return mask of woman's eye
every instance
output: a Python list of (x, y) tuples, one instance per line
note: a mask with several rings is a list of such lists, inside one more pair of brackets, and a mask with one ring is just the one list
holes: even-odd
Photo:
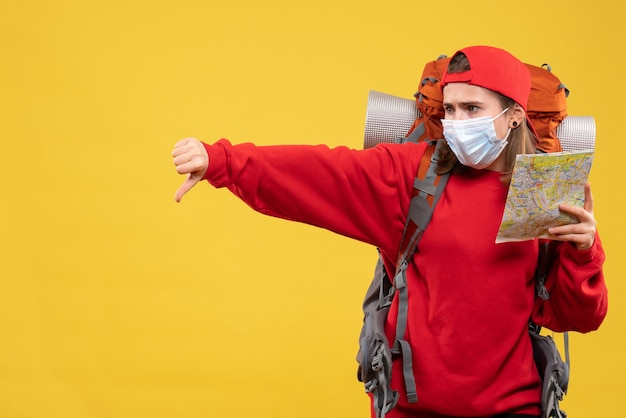
[(477, 106), (471, 105), (468, 108), (468, 110), (471, 112), (475, 112), (479, 110), (479, 108)]

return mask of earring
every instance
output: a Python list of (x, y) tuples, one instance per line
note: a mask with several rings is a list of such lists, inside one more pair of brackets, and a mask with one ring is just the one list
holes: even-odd
[(518, 125), (518, 122), (517, 121), (513, 121), (512, 124), (515, 129)]

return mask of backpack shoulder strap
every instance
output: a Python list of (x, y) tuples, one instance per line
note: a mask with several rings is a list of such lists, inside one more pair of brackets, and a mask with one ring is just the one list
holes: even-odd
[(435, 172), (437, 160), (438, 150), (440, 142), (432, 140), (425, 152), (420, 163), (418, 171), (414, 180), (413, 191), (408, 214), (401, 241), (397, 268), (402, 260), (409, 260), (415, 251), (418, 243), (425, 228), (431, 219), (434, 208), (445, 187), (449, 174), (443, 175), (437, 175)]
[(403, 374), (408, 402), (414, 403), (418, 402), (412, 364), (412, 355), (410, 346), (405, 339), (405, 335), (408, 317), (408, 294), (406, 274), (408, 263), (415, 251), (425, 229), (431, 218), (435, 206), (448, 180), (449, 174), (439, 176), (435, 173), (437, 153), (437, 145), (431, 144), (422, 158), (418, 172), (414, 182), (413, 194), (403, 234), (393, 283), (398, 295), (398, 313), (396, 331), (396, 338), (392, 347), (392, 354), (402, 354)]
[[(531, 320), (529, 324), (529, 331), (533, 347), (533, 356), (542, 381), (542, 417), (546, 418), (551, 417), (566, 418), (566, 413), (560, 409), (559, 403), (567, 392), (571, 367), (569, 351), (569, 332), (563, 332), (565, 356), (565, 362), (563, 362), (553, 337), (540, 335), (541, 327)], [(539, 253), (537, 269), (535, 275), (536, 297), (547, 301), (550, 296), (545, 284), (552, 260), (555, 256), (555, 249), (556, 243), (549, 241), (539, 243)]]
[[(539, 244), (539, 253), (538, 264), (535, 276), (536, 280), (536, 297), (547, 300), (551, 297), (545, 285), (545, 281), (548, 275), (551, 264), (551, 262), (556, 255), (556, 246), (560, 244), (550, 241), (546, 241)], [(570, 368), (569, 339), (569, 335), (567, 331), (563, 332), (564, 340), (564, 348), (567, 367)], [(541, 327), (531, 321), (530, 326), (531, 332), (540, 333)]]

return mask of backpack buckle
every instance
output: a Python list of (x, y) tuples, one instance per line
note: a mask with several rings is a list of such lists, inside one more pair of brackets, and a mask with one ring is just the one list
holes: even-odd
[(372, 365), (372, 370), (374, 371), (378, 371), (382, 369), (383, 367), (383, 363), (382, 354), (379, 353), (373, 357), (371, 365)]

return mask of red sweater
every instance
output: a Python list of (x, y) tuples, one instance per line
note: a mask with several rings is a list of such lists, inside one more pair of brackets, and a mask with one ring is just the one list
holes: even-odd
[[(605, 256), (598, 236), (592, 248), (583, 252), (566, 243), (561, 243), (546, 285), (551, 295), (548, 302), (535, 301), (534, 274), (538, 257), (538, 240), (497, 244), (495, 240), (504, 209), (507, 187), (501, 183), (499, 173), (483, 170), (471, 170), (468, 174), (451, 176), (407, 273), (409, 297), (409, 317), (406, 338), (413, 348), (413, 363), (419, 403), (406, 404), (400, 361), (395, 361), (391, 384), (402, 394), (396, 412), (411, 410), (414, 417), (441, 417), (450, 416), (485, 417), (504, 412), (539, 415), (540, 409), (540, 381), (534, 365), (527, 325), (531, 316), (538, 324), (557, 331), (570, 330), (585, 332), (597, 329), (607, 313), (607, 292), (602, 271)], [(257, 211), (274, 216), (315, 225), (379, 247), (388, 268), (394, 266), (408, 209), (413, 180), (426, 145), (411, 144), (382, 144), (367, 150), (353, 150), (343, 147), (331, 149), (325, 146), (274, 146), (258, 147), (251, 144), (232, 145), (225, 139), (206, 146), (210, 164), (204, 178), (217, 187), (226, 187)], [(387, 324), (389, 341), (394, 341), (396, 308), (393, 304)]]

